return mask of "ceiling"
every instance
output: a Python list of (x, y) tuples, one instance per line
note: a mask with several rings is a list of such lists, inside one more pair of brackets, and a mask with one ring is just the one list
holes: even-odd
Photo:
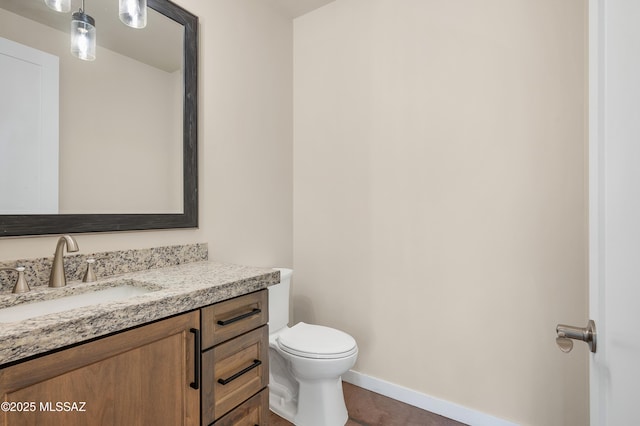
[(293, 19), (297, 17), (319, 8), (336, 0), (268, 0), (275, 5)]

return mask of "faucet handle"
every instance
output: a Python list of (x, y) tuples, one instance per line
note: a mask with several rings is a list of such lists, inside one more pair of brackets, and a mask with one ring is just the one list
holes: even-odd
[(93, 265), (97, 259), (93, 258), (89, 258), (87, 259), (86, 260), (87, 266), (86, 270), (82, 279), (83, 282), (87, 283), (96, 281), (97, 279), (96, 275), (93, 269)]
[(30, 289), (26, 280), (24, 273), (26, 267), (20, 266), (15, 267), (8, 267), (0, 268), (0, 271), (14, 271), (18, 273), (17, 279), (12, 291), (13, 294), (28, 292)]

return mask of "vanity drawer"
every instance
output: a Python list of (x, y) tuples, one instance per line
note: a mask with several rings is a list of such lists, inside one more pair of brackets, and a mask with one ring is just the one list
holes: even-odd
[(202, 406), (203, 424), (210, 424), (267, 386), (269, 370), (268, 361), (268, 326), (263, 326), (204, 352), (202, 356)]
[(255, 395), (248, 400), (214, 423), (214, 426), (265, 426), (268, 424), (269, 410), (269, 398), (268, 389), (266, 388), (259, 393)]
[(268, 319), (268, 292), (266, 289), (212, 305), (202, 309), (202, 345), (203, 349), (207, 349), (222, 342), (256, 328), (267, 323)]

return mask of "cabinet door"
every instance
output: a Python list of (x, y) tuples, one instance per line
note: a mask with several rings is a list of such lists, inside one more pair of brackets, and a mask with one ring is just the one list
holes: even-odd
[(67, 426), (106, 425), (199, 425), (199, 391), (189, 385), (195, 381), (194, 351), (195, 335), (190, 330), (199, 328), (199, 312), (192, 312), (84, 344), (0, 370), (0, 399), (9, 403), (8, 408), (22, 411), (0, 411), (0, 426), (29, 425), (63, 425)]

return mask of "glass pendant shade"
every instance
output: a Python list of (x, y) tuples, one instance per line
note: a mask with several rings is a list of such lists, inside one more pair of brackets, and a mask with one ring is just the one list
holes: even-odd
[(71, 53), (77, 58), (88, 61), (94, 61), (96, 54), (96, 35), (95, 22), (93, 18), (81, 11), (72, 14), (71, 31)]
[(66, 13), (70, 11), (71, 3), (70, 5), (70, 0), (44, 0), (45, 4), (50, 8), (56, 11)]
[(143, 28), (146, 26), (147, 18), (147, 0), (119, 0), (119, 16), (121, 21), (125, 24), (133, 28)]

